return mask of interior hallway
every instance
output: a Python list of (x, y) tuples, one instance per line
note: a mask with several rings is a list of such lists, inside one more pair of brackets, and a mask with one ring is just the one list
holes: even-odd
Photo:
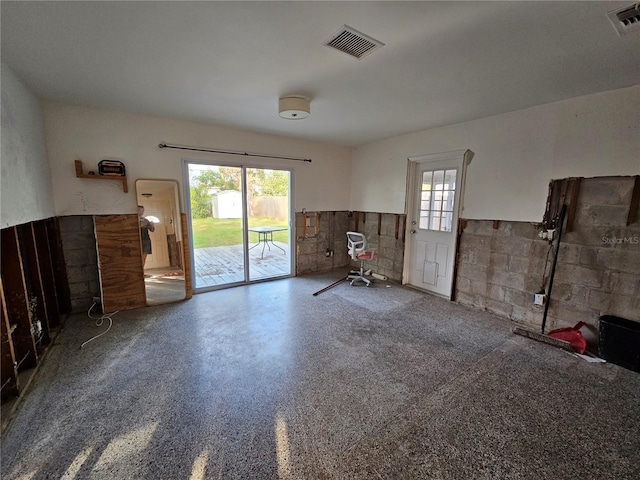
[(98, 328), (84, 315), (72, 315), (53, 344), (2, 441), (2, 478), (173, 479), (225, 478), (250, 479), (434, 478), (609, 479), (637, 478), (640, 471), (640, 375), (611, 364), (590, 364), (556, 348), (511, 334), (509, 321), (383, 281), (368, 288), (342, 284), (315, 297), (311, 294), (334, 281), (342, 273), (292, 278), (197, 295), (187, 302), (116, 313), (111, 331), (80, 349), (82, 343), (105, 328)]

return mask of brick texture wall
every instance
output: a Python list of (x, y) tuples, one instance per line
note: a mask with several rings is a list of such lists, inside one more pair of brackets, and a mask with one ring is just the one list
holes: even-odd
[[(582, 332), (591, 344), (598, 343), (598, 320), (601, 315), (614, 315), (640, 322), (640, 221), (626, 226), (634, 183), (633, 177), (602, 177), (582, 179), (573, 230), (563, 234), (549, 307), (546, 330), (574, 325), (578, 320), (587, 323)], [(492, 221), (467, 221), (467, 226), (461, 234), (456, 289), (456, 302), (487, 310), (533, 328), (540, 328), (545, 307), (533, 305), (532, 296), (542, 288), (547, 289), (553, 254), (547, 241), (539, 239), (537, 225), (523, 222), (499, 222), (496, 230)]]
[(63, 248), (70, 292), (72, 311), (77, 312), (86, 310), (91, 306), (93, 296), (100, 296), (100, 286), (97, 261), (96, 242), (92, 215), (86, 216), (67, 216), (59, 218), (61, 241)]
[[(402, 238), (402, 221), (399, 222), (398, 240), (395, 237), (397, 214), (359, 213), (340, 211), (338, 212), (306, 212), (307, 225), (305, 229), (305, 215), (296, 212), (297, 261), (296, 274), (302, 275), (326, 271), (336, 268), (345, 267), (359, 268), (359, 262), (351, 262), (347, 250), (346, 231), (357, 231), (365, 234), (369, 248), (374, 248), (379, 255), (379, 259), (365, 263), (365, 268), (396, 281), (401, 281), (404, 255), (404, 242)], [(335, 254), (331, 257), (325, 256), (327, 249), (333, 250)], [(356, 230), (356, 215), (359, 219)]]
[[(328, 212), (316, 212), (296, 213), (296, 275), (302, 275), (323, 272), (348, 265), (346, 233), (353, 221), (349, 211)], [(326, 256), (327, 249), (334, 251), (332, 256)]]
[[(391, 214), (366, 213), (366, 215), (360, 214), (358, 231), (365, 234), (368, 243), (367, 248), (374, 248), (379, 255), (379, 259), (369, 262), (365, 262), (365, 268), (386, 276), (390, 279), (396, 281), (401, 281), (403, 268), (405, 242), (403, 240), (403, 225), (402, 216)], [(398, 237), (396, 240), (396, 222), (398, 222)], [(359, 267), (359, 262), (352, 265)]]

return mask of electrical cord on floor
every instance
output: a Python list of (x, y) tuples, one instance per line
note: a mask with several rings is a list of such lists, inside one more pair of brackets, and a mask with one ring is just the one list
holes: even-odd
[(98, 302), (94, 302), (87, 312), (88, 317), (97, 321), (95, 323), (98, 328), (103, 325), (105, 319), (109, 319), (109, 325), (107, 329), (103, 332), (91, 338), (83, 343), (80, 348), (83, 348), (87, 344), (92, 341), (104, 335), (109, 331), (113, 324), (112, 316), (120, 311), (116, 311), (112, 313), (104, 314), (98, 317), (92, 316), (91, 312)]

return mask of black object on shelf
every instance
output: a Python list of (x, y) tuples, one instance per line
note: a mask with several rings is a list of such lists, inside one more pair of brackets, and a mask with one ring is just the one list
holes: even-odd
[(126, 171), (125, 166), (122, 162), (118, 161), (110, 160), (101, 160), (98, 164), (98, 171), (100, 175), (126, 176)]

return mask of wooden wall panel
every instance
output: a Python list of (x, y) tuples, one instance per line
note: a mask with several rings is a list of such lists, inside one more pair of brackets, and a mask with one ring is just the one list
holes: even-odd
[(28, 307), (27, 291), (25, 282), (22, 261), (16, 227), (12, 227), (1, 230), (1, 250), (2, 254), (1, 273), (6, 311), (10, 327), (13, 331), (12, 338), (14, 349), (19, 371), (36, 366), (38, 357), (34, 340), (32, 335), (30, 317)]
[(56, 293), (55, 276), (50, 249), (50, 245), (45, 220), (32, 223), (38, 254), (43, 292), (44, 292), (47, 315), (50, 328), (56, 328), (60, 323), (57, 295)]
[(27, 291), (35, 303), (32, 307), (32, 323), (38, 320), (41, 326), (40, 332), (34, 331), (36, 345), (39, 351), (50, 342), (49, 331), (49, 325), (46, 305), (46, 301), (42, 284), (39, 255), (34, 234), (33, 225), (30, 223), (17, 227), (19, 237), (21, 238), (23, 255), (23, 267), (25, 274), (25, 279), (27, 287)]
[(146, 306), (146, 301), (140, 237), (139, 220), (138, 215), (101, 215), (94, 218), (103, 309), (104, 313)]
[(169, 266), (171, 267), (182, 268), (181, 261), (181, 242), (177, 241), (175, 234), (168, 234), (167, 239), (169, 259)]
[(185, 298), (188, 299), (192, 298), (193, 293), (191, 271), (190, 248), (190, 244), (187, 233), (188, 232), (187, 217), (185, 213), (181, 213), (180, 218), (181, 216), (182, 243), (183, 251), (183, 269), (184, 273), (186, 294)]
[(11, 337), (10, 327), (4, 297), (4, 290), (0, 279), (1, 335), (2, 348), (0, 349), (1, 361), (1, 375), (2, 385), (1, 392), (2, 400), (13, 397), (18, 395), (18, 387), (17, 364), (14, 351), (13, 344)]

